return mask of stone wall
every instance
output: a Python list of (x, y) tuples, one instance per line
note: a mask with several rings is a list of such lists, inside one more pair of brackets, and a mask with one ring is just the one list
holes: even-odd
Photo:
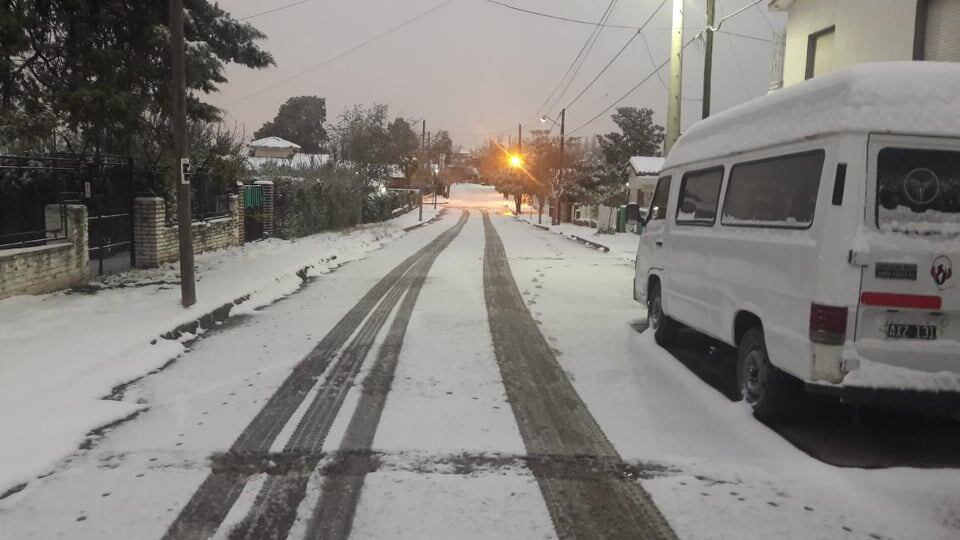
[[(166, 225), (166, 212), (163, 199), (156, 197), (136, 198), (134, 206), (134, 241), (136, 245), (135, 265), (139, 268), (150, 268), (179, 259), (178, 227), (174, 225)], [(231, 195), (229, 204), (230, 214), (225, 217), (203, 221), (194, 221), (192, 225), (194, 252), (199, 253), (240, 245), (242, 241), (242, 216), (237, 195)]]
[[(87, 209), (82, 205), (67, 205), (65, 209), (66, 213), (66, 225), (65, 238), (53, 240), (48, 245), (10, 250), (0, 250), (0, 298), (21, 294), (42, 294), (87, 283), (89, 276), (88, 264)], [(60, 230), (61, 226), (61, 205), (49, 205), (45, 208), (46, 230)]]

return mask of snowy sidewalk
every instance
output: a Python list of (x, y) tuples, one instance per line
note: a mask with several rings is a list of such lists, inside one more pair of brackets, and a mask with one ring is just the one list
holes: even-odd
[(544, 222), (540, 224), (536, 215), (532, 217), (528, 214), (518, 217), (521, 221), (574, 240), (583, 240), (606, 247), (608, 252), (620, 258), (631, 262), (635, 260), (639, 239), (639, 235), (628, 233), (598, 234), (597, 230), (591, 227), (581, 226), (568, 223), (557, 225), (551, 225), (549, 216), (544, 216)]
[[(222, 306), (248, 296), (231, 314), (255, 309), (296, 291), (303, 281), (296, 273), (309, 265), (308, 276), (326, 273), (346, 262), (356, 260), (404, 234), (404, 229), (418, 224), (417, 209), (383, 224), (371, 224), (348, 231), (323, 233), (291, 241), (272, 239), (196, 256), (198, 303), (187, 309), (181, 308), (177, 262), (151, 270), (135, 270), (90, 283), (93, 293), (64, 291), (40, 296), (16, 296), (0, 301), (0, 418), (0, 431), (8, 443), (0, 446), (0, 494), (43, 473), (75, 449), (84, 436), (92, 430), (136, 413), (140, 405), (105, 399), (114, 387), (139, 377), (165, 364), (183, 351), (182, 343), (157, 338), (162, 334), (192, 322)], [(424, 222), (441, 210), (424, 205)]]

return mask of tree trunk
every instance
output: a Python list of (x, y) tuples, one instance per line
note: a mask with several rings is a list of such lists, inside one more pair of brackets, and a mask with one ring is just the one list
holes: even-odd
[(522, 194), (518, 194), (514, 195), (515, 200), (516, 212), (517, 215), (521, 215), (522, 205)]

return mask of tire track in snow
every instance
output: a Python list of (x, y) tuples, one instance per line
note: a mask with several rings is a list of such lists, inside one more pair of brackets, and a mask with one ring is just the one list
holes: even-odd
[(436, 257), (422, 259), (412, 270), (412, 283), (403, 300), (380, 348), (375, 362), (362, 384), (362, 393), (350, 421), (340, 448), (341, 456), (336, 459), (334, 467), (343, 470), (345, 474), (327, 476), (323, 481), (320, 498), (311, 516), (306, 537), (345, 540), (349, 538), (366, 474), (375, 469), (375, 460), (370, 450), (384, 409), (387, 396), (392, 384), (404, 337), (417, 301), (430, 269)]
[[(283, 450), (309, 456), (305, 468), (293, 474), (270, 476), (259, 493), (251, 511), (240, 525), (231, 532), (230, 539), (286, 538), (296, 518), (297, 509), (305, 495), (310, 473), (319, 463), (324, 442), (374, 341), (400, 299), (404, 300), (378, 356), (399, 355), (403, 335), (396, 333), (399, 324), (405, 330), (421, 287), (436, 258), (457, 236), (469, 217), (469, 211), (464, 211), (457, 225), (442, 234), (429, 249), (388, 293), (343, 353), (321, 386), (313, 402)], [(351, 420), (350, 429), (356, 428), (365, 431), (359, 437), (372, 440), (377, 424), (353, 424), (355, 416)], [(353, 439), (349, 429), (344, 441)], [(360, 406), (369, 407), (362, 396)], [(376, 380), (383, 380), (381, 371)]]
[[(369, 290), (337, 323), (311, 352), (299, 363), (230, 447), (229, 454), (254, 455), (267, 453), (280, 432), (299, 407), (337, 353), (380, 301), (420, 259), (432, 251), (453, 231), (462, 228), (467, 216), (462, 216), (459, 222), (396, 266)], [(188, 501), (164, 535), (164, 539), (206, 539), (213, 535), (240, 495), (248, 476), (224, 470), (211, 472)]]
[[(485, 245), (484, 252), (484, 288), (493, 343), (504, 386), (528, 454), (533, 455), (584, 456), (624, 463), (581, 399), (565, 374), (526, 306), (510, 269), (502, 242), (488, 215), (484, 212)], [(559, 538), (617, 538), (672, 539), (677, 537), (648, 494), (635, 478), (615, 478), (574, 467), (568, 476), (559, 475), (550, 462), (531, 461), (528, 465), (536, 477)]]

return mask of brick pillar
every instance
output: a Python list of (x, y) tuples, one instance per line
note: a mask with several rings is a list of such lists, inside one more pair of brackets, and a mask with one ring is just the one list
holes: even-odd
[(137, 197), (134, 202), (134, 222), (135, 266), (139, 268), (154, 268), (159, 266), (162, 257), (161, 252), (163, 231), (166, 227), (166, 210), (164, 200), (159, 197)]
[[(83, 205), (64, 205), (54, 204), (45, 206), (44, 211), (46, 229), (55, 231), (65, 226), (67, 230), (62, 230), (58, 233), (47, 233), (48, 237), (58, 236), (73, 244), (72, 261), (76, 264), (68, 272), (74, 276), (73, 283), (69, 286), (88, 282), (89, 272), (88, 219), (87, 207)], [(65, 213), (65, 224), (62, 218), (61, 208)]]
[(275, 187), (272, 181), (261, 180), (254, 183), (263, 186), (263, 210), (262, 215), (264, 231), (264, 236), (269, 237), (274, 236), (275, 210)]
[(237, 182), (237, 186), (238, 202), (235, 216), (237, 227), (237, 231), (238, 245), (243, 245), (245, 242), (245, 188), (243, 182)]
[(231, 245), (242, 245), (242, 238), (240, 235), (240, 226), (239, 224), (242, 220), (242, 206), (237, 195), (232, 193), (228, 198), (228, 210), (233, 220), (233, 237)]

